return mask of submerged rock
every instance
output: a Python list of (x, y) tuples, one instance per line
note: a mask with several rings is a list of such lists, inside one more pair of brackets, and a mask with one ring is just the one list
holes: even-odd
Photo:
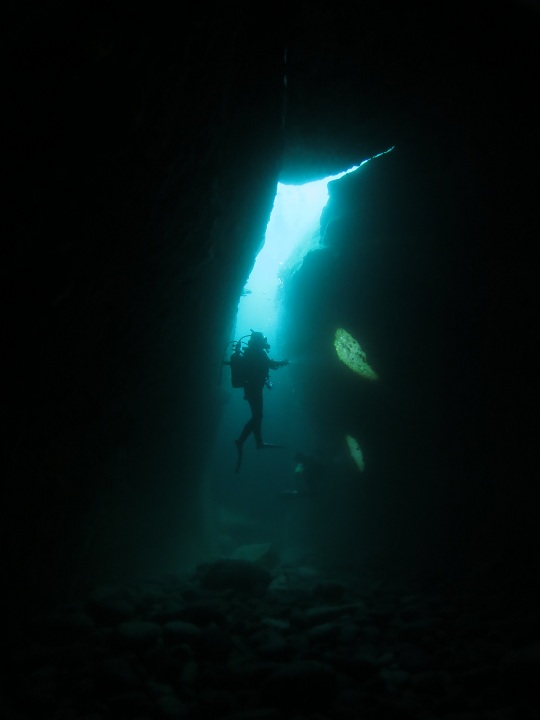
[[(468, 720), (480, 716), (486, 720), (529, 720), (537, 715), (536, 690), (540, 656), (538, 644), (531, 639), (536, 629), (536, 613), (529, 618), (530, 642), (523, 632), (526, 626), (521, 615), (499, 617), (496, 623), (479, 622), (466, 597), (459, 600), (461, 611), (440, 613), (426, 602), (409, 599), (409, 587), (400, 592), (382, 585), (356, 593), (356, 577), (343, 576), (344, 597), (323, 598), (309, 586), (292, 583), (280, 592), (254, 593), (268, 581), (269, 573), (249, 561), (221, 562), (200, 567), (194, 576), (158, 587), (141, 605), (136, 587), (105, 589), (86, 604), (88, 615), (77, 606), (67, 605), (29, 625), (31, 632), (6, 664), (8, 701), (21, 712), (8, 712), (9, 717), (48, 717), (69, 720), (118, 718), (149, 719), (217, 718), (224, 720), (296, 720), (378, 718)], [(416, 613), (406, 620), (400, 616), (402, 608), (414, 606)], [(130, 605), (134, 614), (129, 619), (121, 617)], [(424, 606), (427, 616), (416, 611)], [(328, 582), (320, 577), (319, 588)]]
[(179, 645), (177, 644), (185, 643), (189, 644), (198, 641), (201, 635), (201, 629), (196, 625), (192, 623), (179, 621), (172, 621), (165, 624), (163, 628), (163, 639), (166, 646)]
[(284, 666), (266, 680), (261, 689), (261, 696), (263, 701), (276, 704), (279, 708), (292, 708), (305, 711), (314, 711), (329, 707), (335, 696), (337, 689), (337, 675), (330, 665), (313, 660), (300, 660)]
[(269, 543), (243, 545), (237, 548), (231, 555), (231, 559), (238, 560), (244, 560), (255, 563), (260, 566), (270, 570), (274, 569), (279, 563), (279, 557), (273, 545)]
[(135, 614), (136, 602), (132, 592), (128, 588), (120, 586), (103, 586), (95, 590), (90, 596), (88, 602), (88, 611), (91, 616), (99, 620), (112, 622), (116, 622), (130, 618)]
[(121, 643), (125, 647), (133, 650), (144, 649), (155, 645), (160, 634), (160, 629), (155, 623), (143, 621), (127, 621), (120, 624), (117, 631), (117, 638)]
[(238, 592), (256, 593), (266, 590), (272, 581), (272, 575), (268, 570), (251, 561), (240, 559), (222, 559), (212, 563), (201, 572), (200, 579), (201, 586), (208, 590), (225, 590), (229, 589)]

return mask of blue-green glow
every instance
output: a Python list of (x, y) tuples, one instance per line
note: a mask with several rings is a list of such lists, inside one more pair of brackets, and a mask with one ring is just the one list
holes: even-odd
[[(305, 254), (319, 245), (319, 231), (321, 214), (328, 201), (328, 183), (356, 170), (370, 160), (369, 159), (338, 174), (316, 181), (300, 185), (286, 185), (279, 182), (273, 208), (266, 233), (263, 247), (259, 253), (246, 285), (247, 294), (240, 299), (238, 310), (235, 337), (248, 333), (250, 328), (263, 331), (272, 343), (276, 328), (276, 295), (279, 284), (279, 274), (283, 267), (301, 261)], [(392, 148), (374, 157), (389, 153)]]

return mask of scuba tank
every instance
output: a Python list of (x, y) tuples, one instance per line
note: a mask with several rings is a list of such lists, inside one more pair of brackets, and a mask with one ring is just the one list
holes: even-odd
[(224, 361), (223, 365), (229, 365), (231, 369), (231, 383), (233, 388), (243, 388), (245, 384), (244, 356), (243, 355), (242, 342), (247, 335), (234, 342), (235, 348), (233, 353), (230, 357), (229, 361)]
[(230, 358), (229, 364), (231, 369), (231, 383), (233, 388), (239, 388), (244, 387), (245, 383), (244, 362), (243, 352), (241, 348), (241, 341), (238, 341), (235, 346), (235, 349)]
[[(242, 345), (245, 338), (250, 337), (250, 341), (246, 344), (250, 347), (256, 346), (268, 353), (270, 347), (266, 338), (262, 333), (251, 330), (251, 335), (246, 335), (242, 337), (237, 341), (233, 341), (228, 345), (234, 345), (234, 352), (230, 357), (229, 361), (223, 361), (223, 365), (229, 365), (231, 369), (231, 383), (233, 388), (244, 388), (246, 383), (246, 377), (244, 351)], [(268, 389), (272, 389), (272, 383), (268, 375), (267, 376), (264, 383)]]

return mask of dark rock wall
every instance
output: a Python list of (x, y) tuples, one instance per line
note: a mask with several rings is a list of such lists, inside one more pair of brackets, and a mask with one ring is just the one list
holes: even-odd
[[(421, 247), (441, 265), (449, 252), (453, 279), (464, 265), (467, 300), (483, 253), (490, 257), (481, 290), (485, 315), (466, 322), (467, 333), (484, 329), (473, 367), (498, 358), (489, 376), (488, 415), (495, 419), (490, 453), (498, 470), (486, 492), (498, 508), (519, 494), (520, 521), (530, 507), (523, 452), (529, 445), (523, 433), (515, 450), (515, 428), (526, 431), (521, 333), (531, 331), (534, 282), (528, 252), (536, 233), (534, 169), (538, 147), (533, 87), (538, 33), (537, 15), (519, 5), (456, 8), (454, 4), (408, 5), (398, 11), (374, 5), (299, 3), (267, 6), (264, 16), (250, 3), (210, 4), (188, 9), (140, 1), (128, 5), (61, 2), (10, 4), (5, 19), (5, 172), (9, 189), (2, 218), (5, 228), (3, 250), (6, 469), (2, 489), (3, 576), (13, 585), (11, 605), (86, 587), (87, 582), (172, 567), (204, 546), (204, 531), (199, 497), (205, 461), (219, 413), (217, 380), (238, 297), (264, 235), (280, 170), (283, 181), (318, 178), (395, 144), (403, 149), (386, 203), (399, 202), (411, 237), (415, 226), (401, 184), (423, 193), (426, 186), (439, 205), (428, 210), (410, 274), (418, 271)], [(389, 220), (384, 220), (400, 263), (408, 263)], [(394, 335), (372, 345), (393, 356), (397, 339)], [(394, 292), (385, 269), (376, 293)], [(448, 292), (438, 305), (456, 297), (455, 284), (445, 275)], [(456, 424), (456, 400), (451, 392), (451, 412), (444, 426)], [(421, 135), (436, 126), (427, 146)], [(420, 180), (408, 186), (405, 179), (417, 173)], [(480, 427), (478, 406), (471, 425)], [(426, 201), (412, 198), (422, 213)], [(436, 294), (432, 276), (428, 299)], [(469, 210), (477, 230), (468, 226)], [(282, 91), (287, 74), (287, 103)]]
[[(414, 565), (461, 561), (463, 522), (472, 518), (476, 528), (483, 522), (493, 500), (487, 480), (487, 390), (489, 366), (484, 357), (487, 292), (486, 248), (478, 244), (478, 213), (460, 181), (461, 168), (453, 168), (452, 154), (433, 136), (422, 135), (422, 146), (401, 146), (331, 185), (330, 200), (322, 219), (324, 246), (307, 256), (299, 270), (286, 282), (284, 294), (284, 320), (288, 357), (313, 358), (313, 362), (290, 365), (297, 395), (318, 427), (320, 445), (332, 457), (346, 455), (345, 434), (359, 440), (367, 467), (361, 476), (350, 470), (349, 494), (338, 485), (331, 492), (334, 504), (342, 494), (343, 507), (334, 515), (352, 526), (337, 544), (335, 527), (320, 534), (322, 547), (334, 544), (334, 558), (367, 559), (373, 555)], [(373, 381), (360, 377), (342, 364), (334, 350), (335, 329), (344, 328), (359, 341), (379, 379)]]
[[(531, 465), (530, 327), (536, 324), (537, 305), (533, 256), (538, 224), (535, 208), (538, 110), (533, 88), (538, 46), (538, 16), (522, 6), (488, 10), (484, 4), (467, 6), (404, 7), (392, 13), (371, 7), (356, 24), (350, 15), (337, 26), (328, 21), (333, 9), (310, 20), (327, 28), (323, 36), (317, 31), (291, 57), (291, 76), (297, 71), (305, 82), (300, 91), (318, 88), (312, 103), (332, 107), (330, 113), (295, 116), (319, 141), (343, 115), (345, 129), (356, 96), (359, 122), (373, 131), (374, 153), (395, 144), (395, 150), (329, 186), (331, 200), (320, 221), (326, 248), (311, 255), (286, 285), (284, 301), (289, 356), (318, 358), (314, 365), (291, 366), (299, 396), (325, 440), (356, 433), (369, 459), (365, 480), (342, 504), (333, 527), (321, 533), (321, 549), (335, 542), (335, 553), (361, 559), (374, 553), (405, 564), (429, 563), (478, 577), (489, 569), (528, 582), (530, 553), (539, 541), (534, 507), (535, 481)], [(377, 384), (362, 383), (338, 362), (332, 345), (333, 333), (341, 325), (357, 336), (381, 378)], [(306, 46), (316, 46), (319, 63), (310, 68), (303, 53), (312, 57)], [(358, 518), (349, 512), (351, 501), (358, 509)], [(348, 534), (342, 530), (344, 521), (353, 526)]]
[(202, 519), (198, 497), (204, 458), (212, 444), (221, 356), (234, 318), (235, 306), (264, 234), (274, 198), (281, 147), (283, 91), (283, 46), (278, 5), (267, 15), (265, 34), (258, 29), (253, 10), (241, 3), (185, 9), (174, 3), (135, 2), (129, 5), (82, 3), (27, 4), (12, 11), (8, 44), (7, 168), (10, 196), (3, 215), (9, 232), (2, 263), (6, 325), (4, 340), (9, 399), (6, 408), (7, 469), (2, 492), (2, 524), (7, 576), (25, 592), (46, 596), (95, 580), (171, 568), (200, 551)]

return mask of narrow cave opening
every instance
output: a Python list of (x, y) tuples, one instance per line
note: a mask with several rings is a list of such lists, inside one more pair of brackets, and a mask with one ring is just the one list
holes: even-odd
[(340, 173), (299, 185), (278, 183), (275, 200), (262, 247), (258, 254), (242, 295), (239, 301), (234, 336), (239, 337), (253, 329), (262, 329), (267, 336), (274, 338), (274, 343), (279, 339), (278, 311), (278, 292), (285, 273), (293, 271), (300, 264), (307, 253), (320, 245), (320, 222), (321, 214), (328, 200), (328, 183), (356, 170), (361, 165), (356, 165)]
[[(219, 555), (228, 554), (244, 544), (268, 544), (279, 549), (281, 557), (312, 553), (306, 531), (298, 529), (305, 523), (304, 512), (292, 504), (300, 505), (303, 496), (314, 491), (312, 478), (313, 462), (318, 462), (320, 478), (329, 486), (335, 474), (363, 471), (364, 462), (359, 441), (343, 431), (337, 445), (333, 437), (326, 443), (297, 390), (295, 380), (307, 366), (322, 365), (326, 360), (319, 344), (299, 353), (289, 342), (288, 284), (293, 282), (305, 259), (327, 251), (323, 215), (329, 199), (329, 184), (352, 175), (368, 162), (392, 152), (391, 148), (335, 174), (303, 184), (278, 184), (275, 200), (263, 243), (238, 304), (234, 336), (225, 352), (225, 368), (221, 375), (222, 416), (208, 475), (209, 494), (207, 498)], [(287, 360), (288, 366), (282, 370), (272, 369), (263, 390), (262, 440), (278, 452), (258, 451), (255, 433), (247, 437), (239, 455), (238, 439), (251, 414), (244, 387), (233, 386), (233, 371), (229, 363), (242, 356), (251, 342), (254, 333), (261, 333), (267, 342), (265, 353), (274, 361)], [(325, 294), (324, 288), (311, 287), (305, 292), (306, 303), (311, 303), (313, 294)], [(324, 524), (324, 518), (320, 517), (311, 525)], [(310, 322), (318, 324), (318, 316), (314, 313)], [(336, 327), (332, 333), (345, 332)], [(342, 359), (336, 346), (336, 357)]]

